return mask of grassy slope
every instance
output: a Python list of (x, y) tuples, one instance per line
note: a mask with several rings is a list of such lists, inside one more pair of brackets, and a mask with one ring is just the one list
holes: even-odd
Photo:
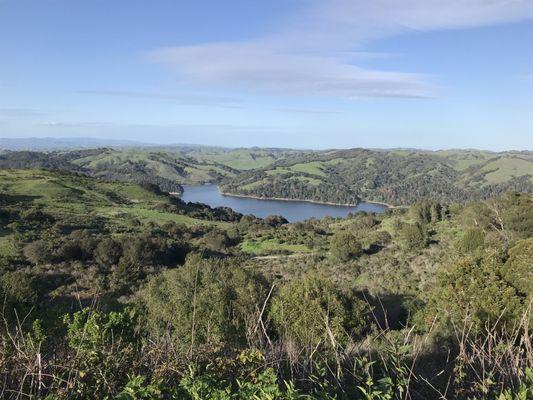
[(143, 149), (119, 150), (106, 149), (97, 154), (93, 154), (72, 160), (72, 162), (93, 172), (97, 176), (115, 176), (120, 177), (126, 170), (133, 171), (141, 169), (153, 175), (181, 184), (199, 184), (216, 181), (226, 177), (234, 176), (238, 172), (222, 164), (211, 161), (196, 160), (178, 152), (155, 151)]
[(121, 150), (103, 149), (99, 151), (80, 152), (78, 157), (75, 152), (66, 153), (72, 163), (89, 171), (95, 176), (115, 180), (130, 180), (126, 177), (151, 176), (161, 178), (179, 184), (202, 184), (222, 181), (222, 179), (235, 177), (239, 172), (265, 167), (280, 159), (288, 156), (296, 152), (273, 149), (237, 149), (233, 150), (208, 148), (210, 149), (133, 149)]
[(292, 244), (282, 243), (276, 239), (264, 239), (261, 238), (253, 240), (246, 240), (241, 243), (240, 247), (243, 252), (248, 253), (255, 255), (266, 255), (275, 253), (280, 252), (284, 252), (292, 254), (297, 253), (309, 253), (310, 249), (303, 244)]
[(274, 149), (253, 149), (216, 150), (204, 151), (199, 150), (188, 152), (187, 155), (201, 162), (207, 162), (219, 164), (241, 171), (245, 171), (260, 168), (264, 168), (278, 160), (288, 157), (299, 152), (290, 150)]
[[(0, 192), (23, 199), (20, 206), (29, 207), (38, 207), (52, 216), (61, 216), (61, 219), (89, 219), (99, 217), (114, 225), (129, 226), (134, 218), (142, 223), (149, 222), (163, 223), (171, 221), (188, 224), (204, 224), (209, 222), (167, 212), (159, 211), (158, 207), (170, 203), (168, 197), (155, 194), (135, 184), (126, 183), (106, 182), (90, 178), (39, 170), (1, 170), (0, 175)], [(3, 238), (4, 242), (9, 239)]]

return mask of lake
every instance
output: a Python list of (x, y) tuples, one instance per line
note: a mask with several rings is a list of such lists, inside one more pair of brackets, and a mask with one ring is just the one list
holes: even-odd
[(244, 214), (252, 214), (258, 217), (265, 217), (269, 215), (281, 215), (291, 222), (295, 222), (305, 220), (313, 217), (319, 219), (326, 216), (337, 217), (345, 217), (350, 213), (361, 211), (380, 213), (386, 211), (387, 207), (384, 205), (374, 203), (362, 202), (355, 207), (351, 206), (347, 206), (320, 204), (302, 201), (288, 201), (245, 198), (222, 195), (219, 191), (217, 185), (188, 186), (183, 186), (184, 190), (182, 200), (186, 202), (197, 202), (206, 204), (212, 207), (217, 207), (222, 206), (229, 207), (238, 212)]

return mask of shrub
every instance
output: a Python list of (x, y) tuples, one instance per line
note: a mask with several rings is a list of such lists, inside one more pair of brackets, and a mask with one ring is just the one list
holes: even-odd
[(533, 295), (533, 238), (528, 238), (528, 239), (520, 241), (512, 248), (509, 251), (509, 257), (502, 269), (504, 278), (520, 291), (531, 298)]
[(467, 253), (471, 253), (481, 248), (485, 245), (485, 234), (482, 229), (476, 228), (472, 228), (465, 231), (462, 237), (458, 243), (458, 246), (460, 250)]
[(335, 234), (331, 239), (330, 250), (333, 257), (341, 261), (345, 262), (358, 257), (362, 254), (362, 245), (355, 236), (350, 232), (344, 231), (340, 231)]
[(94, 254), (94, 258), (97, 263), (105, 270), (109, 270), (111, 266), (116, 265), (119, 261), (122, 254), (122, 248), (120, 244), (111, 238), (105, 238), (99, 242), (95, 250)]
[(231, 242), (228, 236), (225, 232), (216, 230), (212, 230), (204, 236), (202, 241), (205, 247), (213, 251), (222, 252), (226, 251), (229, 246), (230, 246)]
[(482, 258), (464, 257), (439, 273), (437, 279), (437, 286), (430, 298), (429, 310), (432, 318), (440, 316), (440, 322), (444, 325), (452, 321), (458, 327), (466, 320), (470, 321), (472, 332), (478, 332), (488, 326), (496, 325), (500, 327), (511, 326), (517, 323), (524, 313), (526, 306), (524, 296), (519, 293), (516, 288), (503, 277), (502, 270), (506, 268), (497, 260), (491, 257)]
[(400, 235), (402, 243), (406, 250), (415, 250), (424, 248), (427, 244), (427, 236), (425, 231), (423, 227), (419, 224), (404, 224), (400, 230)]
[(285, 338), (311, 351), (321, 344), (328, 349), (335, 348), (340, 344), (346, 344), (350, 338), (354, 338), (361, 334), (367, 324), (367, 317), (368, 307), (366, 303), (358, 299), (354, 295), (343, 292), (330, 280), (316, 273), (310, 273), (300, 279), (292, 281), (284, 285), (273, 301), (270, 316), (277, 331)]
[(189, 257), (183, 267), (163, 272), (151, 278), (146, 287), (140, 294), (139, 304), (145, 312), (146, 322), (151, 332), (156, 335), (170, 334), (180, 350), (194, 349), (198, 347), (213, 348), (222, 345), (239, 345), (251, 338), (258, 319), (257, 311), (266, 298), (266, 286), (261, 276), (245, 270), (227, 261), (203, 260), (197, 254)]
[[(67, 330), (67, 342), (74, 362), (73, 369), (70, 373), (71, 390), (78, 393), (82, 393), (84, 398), (103, 398), (107, 395), (118, 394), (125, 385), (129, 379), (127, 373), (134, 370), (133, 362), (138, 338), (134, 332), (136, 321), (135, 315), (130, 311), (104, 313), (86, 308), (81, 311), (65, 316), (64, 320)], [(75, 380), (71, 377), (75, 373)]]
[(21, 270), (10, 272), (5, 272), (1, 278), (1, 284), (3, 291), (7, 298), (10, 308), (17, 308), (21, 307), (25, 309), (35, 304), (38, 298), (38, 292), (35, 278), (31, 273)]
[(37, 265), (45, 263), (51, 260), (51, 252), (49, 247), (46, 242), (42, 240), (38, 240), (33, 242), (26, 245), (23, 250), (23, 254), (28, 261), (33, 264)]

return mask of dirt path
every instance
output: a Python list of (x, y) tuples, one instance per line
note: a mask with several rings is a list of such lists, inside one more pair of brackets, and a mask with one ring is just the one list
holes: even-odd
[(312, 256), (316, 253), (297, 253), (295, 254), (290, 254), (288, 255), (284, 254), (276, 255), (256, 256), (252, 257), (253, 259), (260, 260), (276, 259), (287, 258), (300, 258)]

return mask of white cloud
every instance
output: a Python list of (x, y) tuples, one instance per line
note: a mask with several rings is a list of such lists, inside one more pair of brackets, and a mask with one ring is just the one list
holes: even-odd
[(218, 86), (227, 86), (271, 92), (281, 92), (297, 95), (304, 95), (308, 94), (326, 96), (355, 97), (426, 97), (428, 93), (427, 86), (423, 84), (421, 75), (366, 70), (333, 57), (285, 52), (272, 46), (268, 47), (250, 43), (217, 43), (197, 46), (165, 48), (152, 53), (151, 59), (175, 68), (185, 82), (199, 85)]
[(286, 21), (286, 27), (263, 38), (240, 42), (225, 42), (162, 48), (149, 53), (149, 59), (171, 68), (178, 75), (180, 83), (212, 88), (228, 87), (255, 91), (278, 92), (295, 95), (333, 96), (346, 98), (365, 97), (432, 97), (434, 89), (425, 75), (364, 69), (356, 65), (359, 58), (369, 57), (369, 53), (353, 52), (370, 40), (414, 30), (421, 31), (476, 27), (533, 18), (533, 1), (528, 0), (332, 0), (325, 2), (317, 2)]
[(533, 2), (529, 0), (374, 0), (370, 1), (362, 0), (335, 0), (327, 2), (319, 2), (304, 18), (296, 31), (306, 34), (306, 26), (313, 25), (313, 31), (321, 33), (330, 39), (334, 37), (344, 37), (350, 41), (354, 41), (396, 34), (411, 30), (423, 31), (447, 29), (468, 28), (511, 22), (533, 18)]

